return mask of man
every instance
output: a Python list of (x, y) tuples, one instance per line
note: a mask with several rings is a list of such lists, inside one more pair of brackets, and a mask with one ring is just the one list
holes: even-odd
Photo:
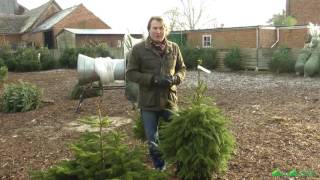
[(155, 168), (159, 170), (164, 170), (165, 164), (158, 149), (158, 130), (159, 118), (163, 118), (164, 120), (168, 120), (171, 114), (170, 111), (177, 109), (177, 87), (185, 77), (186, 68), (178, 45), (166, 39), (167, 32), (167, 28), (162, 18), (157, 16), (155, 16), (150, 18), (147, 28), (149, 33), (148, 38), (144, 41), (135, 45), (132, 50), (126, 74), (128, 80), (139, 84), (139, 96), (138, 101), (144, 126), (145, 133), (148, 141), (149, 148), (149, 152)]

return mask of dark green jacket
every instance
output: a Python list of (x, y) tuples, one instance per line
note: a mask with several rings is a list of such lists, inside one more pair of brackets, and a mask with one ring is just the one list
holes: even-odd
[(139, 97), (138, 99), (139, 107), (144, 110), (162, 110), (166, 108), (171, 109), (177, 108), (177, 89), (176, 84), (169, 88), (165, 88), (153, 87), (151, 84), (151, 80), (154, 75), (178, 75), (182, 81), (185, 76), (186, 68), (178, 45), (173, 42), (167, 40), (167, 44), (166, 46), (165, 53), (162, 58), (152, 44), (149, 38), (148, 39), (135, 45), (132, 50), (131, 56), (130, 56), (127, 68), (126, 76), (129, 81), (135, 82), (139, 84)]

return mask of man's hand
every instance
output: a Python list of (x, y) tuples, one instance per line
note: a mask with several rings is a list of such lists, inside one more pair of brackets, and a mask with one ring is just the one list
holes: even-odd
[(179, 76), (175, 75), (171, 76), (173, 75), (155, 75), (154, 77), (153, 75), (152, 81), (152, 85), (156, 86), (157, 87), (171, 87), (172, 85), (176, 85), (180, 84), (180, 80)]
[(158, 87), (168, 87), (172, 86), (173, 82), (173, 80), (172, 76), (164, 75), (157, 75), (153, 76), (153, 77), (151, 81), (152, 85)]
[(179, 76), (175, 75), (171, 76), (172, 78), (172, 85), (179, 85), (181, 81)]

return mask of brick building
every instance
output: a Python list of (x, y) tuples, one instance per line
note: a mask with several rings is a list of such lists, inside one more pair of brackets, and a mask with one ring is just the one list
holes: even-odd
[(82, 4), (72, 7), (63, 10), (54, 0), (52, 0), (34, 9), (29, 10), (17, 3), (17, 0), (0, 0), (0, 40), (4, 40), (15, 46), (21, 44), (26, 44), (36, 46), (46, 46), (50, 48), (57, 48), (57, 43), (56, 36), (65, 28), (94, 29), (110, 29), (110, 26), (105, 23), (99, 18), (96, 16), (84, 6)]
[(296, 26), (287, 27), (265, 26), (234, 27), (228, 28), (219, 28), (183, 31), (184, 32), (176, 31), (172, 31), (170, 37), (177, 42), (183, 42), (195, 47), (213, 47), (219, 49), (228, 49), (234, 46), (237, 46), (241, 48), (270, 48), (282, 45), (291, 48), (304, 48), (305, 43), (309, 41), (308, 27), (307, 26), (309, 22), (320, 24), (320, 0), (287, 0), (286, 9), (287, 15), (290, 15), (296, 18), (298, 23)]
[(247, 27), (218, 28), (211, 29), (193, 30), (179, 32), (181, 31), (174, 31), (170, 34), (173, 36), (180, 37), (183, 33), (183, 37), (185, 37), (187, 44), (193, 47), (203, 48), (212, 47), (219, 49), (228, 49), (235, 46), (242, 48), (271, 48), (277, 46), (283, 45), (290, 48), (302, 48), (309, 39), (308, 34), (308, 30), (306, 26), (279, 27), (269, 26), (251, 26)]
[(315, 24), (320, 24), (320, 10), (319, 12), (320, 6), (320, 1), (318, 0), (286, 0), (286, 11), (287, 15), (289, 15), (295, 17), (298, 25), (306, 25), (310, 22), (314, 23)]

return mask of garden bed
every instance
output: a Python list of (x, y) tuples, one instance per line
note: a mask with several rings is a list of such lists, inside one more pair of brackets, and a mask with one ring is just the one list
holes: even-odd
[[(318, 132), (320, 128), (320, 101), (319, 91), (320, 87), (319, 78), (305, 78), (288, 75), (275, 76), (266, 72), (260, 73), (253, 72), (225, 73), (216, 72), (209, 75), (202, 74), (202, 78), (209, 84), (208, 95), (214, 96), (217, 104), (231, 120), (231, 129), (237, 140), (236, 151), (233, 158), (229, 164), (229, 169), (223, 179), (255, 179), (270, 178), (272, 171), (278, 168), (284, 172), (288, 172), (293, 169), (300, 171), (313, 171), (320, 175), (320, 157), (319, 153), (320, 145), (320, 136)], [(34, 111), (10, 114), (0, 113), (0, 179), (28, 179), (28, 171), (33, 170), (39, 170), (48, 168), (60, 160), (73, 157), (67, 145), (78, 137), (81, 132), (70, 129), (70, 124), (74, 123), (79, 117), (97, 115), (97, 98), (86, 99), (79, 114), (74, 113), (78, 100), (69, 100), (68, 96), (70, 91), (77, 79), (77, 74), (75, 70), (52, 70), (48, 71), (23, 73), (9, 73), (7, 83), (16, 82), (21, 79), (35, 84), (44, 89), (44, 102), (40, 108)], [(127, 121), (133, 114), (130, 103), (125, 98), (123, 90), (111, 90), (104, 93), (102, 106), (103, 114), (113, 117), (122, 117), (126, 121), (115, 128), (128, 134), (131, 144), (138, 143), (132, 136), (131, 127), (132, 121)], [(179, 88), (179, 98), (181, 106), (185, 106), (196, 84), (196, 72), (188, 72), (186, 80)], [(0, 95), (3, 91), (3, 87), (0, 87)]]

